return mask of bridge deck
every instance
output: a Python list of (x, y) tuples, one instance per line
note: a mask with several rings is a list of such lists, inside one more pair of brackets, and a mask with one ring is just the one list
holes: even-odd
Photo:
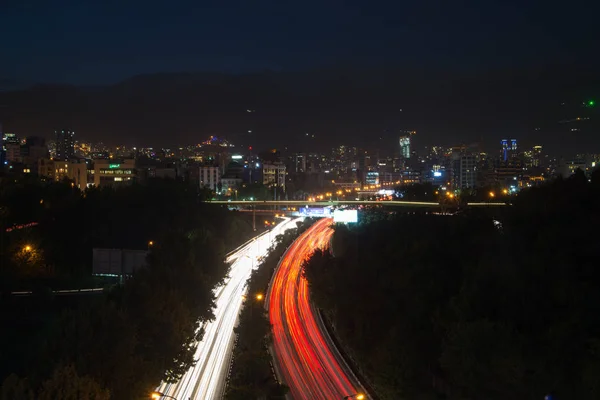
[[(424, 207), (437, 208), (441, 206), (438, 202), (403, 201), (394, 200), (390, 201), (351, 200), (327, 201), (319, 201), (311, 202), (298, 200), (262, 201), (230, 201), (217, 200), (208, 202), (213, 204), (234, 205), (259, 206), (314, 206), (321, 207), (343, 205), (372, 205), (389, 206), (412, 207)], [(506, 203), (492, 202), (476, 202), (472, 203), (467, 203), (467, 206), (490, 206), (494, 207), (507, 205)]]

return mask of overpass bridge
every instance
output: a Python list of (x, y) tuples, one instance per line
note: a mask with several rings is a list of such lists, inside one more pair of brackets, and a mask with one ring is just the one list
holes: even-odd
[[(231, 207), (237, 207), (238, 211), (252, 213), (253, 225), (254, 230), (256, 230), (256, 214), (263, 215), (295, 215), (301, 207), (312, 207), (316, 208), (346, 206), (375, 206), (394, 207), (417, 208), (443, 211), (449, 208), (456, 206), (448, 203), (394, 200), (384, 201), (360, 200), (342, 200), (320, 201), (292, 200), (281, 200), (255, 201), (225, 200), (216, 200), (207, 202), (213, 204), (225, 205)], [(506, 203), (494, 202), (474, 202), (465, 204), (468, 207), (477, 207), (481, 208), (494, 207), (502, 207), (507, 205)]]
[[(359, 200), (343, 200), (321, 201), (291, 200), (274, 200), (262, 201), (220, 200), (214, 200), (206, 203), (234, 206), (245, 206), (249, 207), (264, 206), (293, 207), (300, 207), (304, 206), (315, 207), (342, 206), (342, 205), (351, 206), (374, 206), (407, 207), (415, 207), (436, 208), (449, 207), (450, 205), (446, 203), (434, 202), (408, 201), (391, 200), (387, 201)], [(465, 205), (469, 207), (499, 207), (506, 206), (506, 203), (496, 202), (472, 202)]]

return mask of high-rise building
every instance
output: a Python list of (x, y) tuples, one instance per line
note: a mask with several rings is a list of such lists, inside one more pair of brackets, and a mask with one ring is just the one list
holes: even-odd
[(75, 132), (68, 130), (63, 129), (61, 130), (55, 130), (55, 139), (56, 153), (55, 158), (58, 160), (67, 160), (73, 158), (75, 154), (75, 141), (74, 136)]
[(413, 131), (407, 131), (406, 130), (405, 135), (401, 136), (399, 140), (400, 148), (400, 154), (403, 159), (410, 159), (411, 155), (411, 136), (415, 134), (417, 132)]
[(460, 157), (459, 180), (459, 184), (461, 189), (474, 188), (476, 183), (477, 161), (475, 155), (464, 155)]
[(533, 156), (533, 166), (538, 167), (541, 165), (542, 151), (542, 146), (540, 145), (536, 145), (534, 146), (533, 147), (533, 152), (532, 150)]
[(302, 153), (298, 153), (294, 155), (294, 161), (293, 168), (294, 166), (293, 172), (299, 173), (303, 173), (306, 172), (306, 154)]
[(502, 139), (501, 142), (502, 149), (501, 152), (502, 156), (501, 156), (503, 161), (507, 161), (508, 157), (509, 149), (508, 140), (506, 139)]

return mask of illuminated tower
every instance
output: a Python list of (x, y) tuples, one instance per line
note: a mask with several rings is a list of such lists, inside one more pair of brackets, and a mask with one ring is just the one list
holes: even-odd
[(74, 137), (75, 132), (68, 130), (60, 129), (62, 130), (56, 130), (55, 132), (56, 160), (67, 160), (74, 157), (74, 146), (75, 142)]
[(502, 160), (507, 162), (509, 149), (508, 141), (507, 139), (503, 139), (501, 140), (502, 152)]
[(410, 159), (411, 155), (411, 136), (417, 133), (414, 131), (404, 131), (405, 135), (401, 136), (399, 140), (400, 148), (400, 152), (401, 158), (408, 159)]

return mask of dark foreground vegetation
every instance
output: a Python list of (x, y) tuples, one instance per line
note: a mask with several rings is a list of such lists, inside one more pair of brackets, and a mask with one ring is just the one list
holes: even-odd
[[(36, 181), (3, 182), (0, 188), (3, 222), (0, 315), (2, 319), (0, 334), (0, 399), (145, 399), (162, 379), (174, 381), (193, 364), (193, 342), (203, 333), (198, 331), (200, 323), (212, 317), (213, 298), (212, 288), (226, 277), (227, 267), (223, 262), (224, 254), (253, 235), (251, 223), (219, 206), (202, 203), (203, 194), (180, 182), (158, 180), (144, 186), (89, 190), (83, 193), (66, 183), (47, 184)], [(100, 295), (74, 296), (53, 296), (50, 289), (67, 285), (80, 287), (90, 283), (92, 247), (150, 250), (147, 266), (121, 285), (113, 285)], [(9, 293), (17, 289), (34, 289), (34, 296), (15, 297)], [(5, 232), (4, 228), (36, 221), (36, 226)]]
[(231, 375), (228, 384), (225, 399), (230, 400), (263, 399), (271, 400), (284, 399), (288, 388), (277, 382), (271, 369), (271, 356), (268, 350), (271, 338), (271, 327), (264, 303), (270, 280), (281, 258), (291, 243), (315, 221), (311, 219), (306, 219), (295, 228), (277, 236), (275, 245), (270, 250), (268, 255), (253, 273), (248, 281), (248, 292), (243, 309), (240, 315), (239, 324), (235, 329), (237, 340), (233, 355)]
[(333, 241), (334, 257), (326, 252), (316, 253), (305, 266), (313, 298), (330, 319), (339, 338), (382, 399), (450, 399), (454, 400), (497, 399), (541, 399), (552, 393), (556, 399), (600, 399), (600, 290), (599, 245), (596, 231), (600, 218), (600, 176), (595, 173), (590, 184), (580, 172), (568, 179), (556, 181), (543, 187), (524, 191), (514, 199), (514, 205), (503, 213), (500, 226), (492, 224), (492, 218), (469, 213), (455, 216), (415, 215), (362, 215), (364, 222), (355, 227), (337, 226)]

